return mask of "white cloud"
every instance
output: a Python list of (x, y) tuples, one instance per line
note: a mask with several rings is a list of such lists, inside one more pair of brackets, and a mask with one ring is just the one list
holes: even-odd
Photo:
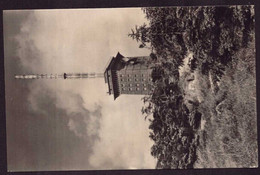
[[(104, 116), (101, 123), (100, 141), (96, 142), (94, 149), (94, 153), (90, 159), (90, 163), (95, 167), (105, 169), (109, 169), (113, 168), (120, 169), (129, 167), (134, 168), (154, 168), (155, 164), (155, 160), (151, 157), (150, 152), (150, 148), (153, 142), (148, 139), (149, 134), (148, 131), (148, 122), (144, 120), (143, 116), (141, 114), (141, 109), (142, 103), (139, 96), (120, 96), (116, 102), (108, 104), (102, 111)], [(113, 161), (108, 163), (108, 159), (109, 160)], [(110, 112), (112, 108), (114, 112)]]
[(77, 135), (79, 137), (84, 137), (84, 135), (76, 129), (78, 128), (77, 124), (78, 125), (75, 121), (75, 120), (70, 119), (68, 123), (68, 125), (69, 129), (75, 133), (75, 135)]
[[(22, 25), (20, 34), (16, 38), (20, 47), (17, 52), (22, 64), (29, 71), (23, 73), (52, 73), (75, 72), (86, 72), (103, 71), (104, 67), (110, 56), (115, 56), (118, 51), (127, 56), (149, 55), (149, 51), (141, 49), (137, 49), (138, 45), (130, 38), (127, 35), (131, 28), (144, 22), (143, 14), (140, 9), (118, 9), (96, 10), (93, 9), (89, 10), (49, 10), (34, 11), (27, 21)], [(68, 128), (81, 138), (84, 133), (78, 128), (84, 126), (89, 126), (83, 131), (90, 136), (98, 134), (94, 129), (99, 127), (98, 118), (94, 115), (98, 105), (102, 106), (102, 115), (99, 133), (100, 140), (95, 143), (93, 155), (89, 158), (92, 166), (98, 169), (103, 168), (131, 167), (132, 168), (154, 168), (155, 161), (150, 154), (150, 148), (152, 144), (148, 137), (149, 132), (148, 128), (148, 124), (141, 115), (141, 110), (142, 104), (140, 96), (121, 96), (115, 102), (112, 96), (106, 94), (107, 88), (103, 79), (91, 79), (87, 80), (35, 80), (31, 87), (31, 94), (29, 98), (34, 110), (40, 110), (35, 102), (38, 93), (45, 93), (44, 89), (50, 91), (56, 98), (56, 107), (64, 109), (69, 113), (73, 114), (85, 108), (90, 113), (90, 118), (79, 120), (84, 123), (79, 123), (75, 118), (71, 118), (68, 123)], [(79, 102), (78, 94), (83, 102)], [(106, 163), (112, 159), (113, 163)]]

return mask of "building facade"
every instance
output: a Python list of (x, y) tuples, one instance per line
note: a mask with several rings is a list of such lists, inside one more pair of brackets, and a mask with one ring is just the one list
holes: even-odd
[(108, 85), (108, 92), (110, 95), (113, 94), (115, 99), (121, 95), (122, 94), (149, 94), (152, 89), (152, 78), (151, 73), (152, 75), (152, 69), (149, 63), (150, 56), (138, 57), (125, 57), (118, 52), (119, 53), (115, 56), (117, 57), (112, 57), (104, 73), (105, 81)]

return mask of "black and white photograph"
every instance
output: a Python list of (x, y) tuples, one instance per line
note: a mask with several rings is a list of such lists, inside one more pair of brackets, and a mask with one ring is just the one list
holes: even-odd
[(256, 73), (255, 22), (255, 5), (230, 5), (228, 6), (188, 6), (125, 8), (32, 9), (3, 11), (4, 62), (5, 84), (7, 171), (12, 172), (41, 171), (106, 170), (151, 169), (196, 169), (219, 168), (258, 168)]

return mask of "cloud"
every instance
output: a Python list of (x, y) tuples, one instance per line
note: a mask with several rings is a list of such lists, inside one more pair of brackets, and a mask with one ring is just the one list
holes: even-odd
[[(28, 98), (31, 92), (31, 87), (27, 86), (31, 83), (14, 82), (10, 78), (6, 83), (7, 88), (6, 91), (9, 97), (6, 104), (7, 106), (7, 143), (8, 147), (7, 151), (8, 159), (8, 170), (17, 171), (24, 171), (69, 170), (78, 170), (91, 168), (87, 158), (93, 153), (92, 148), (95, 141), (99, 138), (92, 134), (92, 136), (84, 135), (86, 126), (82, 121), (88, 118), (87, 112), (85, 113), (70, 113), (63, 108), (56, 108), (56, 99), (53, 93), (50, 89), (42, 88), (44, 90), (35, 96), (34, 104), (38, 108), (34, 108)], [(74, 128), (69, 128), (70, 120), (73, 120), (76, 125)], [(75, 135), (80, 132), (80, 136)]]
[[(102, 113), (104, 117), (101, 120), (100, 136), (100, 140), (96, 142), (93, 148), (93, 153), (90, 157), (90, 164), (97, 169), (118, 169), (141, 168), (145, 168), (143, 169), (152, 168), (155, 166), (155, 159), (152, 158), (150, 154), (150, 150), (152, 142), (149, 138), (148, 125), (150, 124), (144, 120), (144, 118), (141, 114), (139, 106), (141, 107), (142, 103), (139, 96), (121, 96), (117, 101), (113, 101), (104, 108), (103, 107)], [(113, 112), (111, 112), (109, 108), (113, 108)]]
[[(98, 113), (92, 112), (84, 105), (84, 100), (81, 96), (79, 91), (77, 90), (78, 84), (71, 84), (68, 86), (64, 86), (63, 82), (61, 81), (52, 82), (47, 80), (42, 80), (38, 81), (36, 80), (30, 84), (30, 93), (28, 97), (30, 103), (32, 107), (32, 110), (47, 113), (49, 110), (41, 108), (40, 109), (39, 102), (43, 100), (39, 98), (39, 94), (45, 94), (49, 92), (51, 97), (55, 98), (55, 107), (65, 110), (67, 114), (70, 118), (68, 125), (69, 129), (74, 132), (76, 136), (83, 137), (94, 135), (97, 135), (98, 129), (98, 120), (100, 116), (95, 116), (96, 120), (91, 119), (90, 117)], [(21, 63), (26, 69), (28, 73), (48, 73), (52, 72), (51, 64), (52, 64), (57, 60), (50, 60), (55, 57), (59, 54), (65, 52), (63, 49), (56, 46), (57, 42), (55, 39), (43, 39), (44, 35), (54, 35), (59, 32), (50, 31), (44, 30), (46, 25), (46, 18), (41, 18), (41, 15), (37, 15), (33, 12), (28, 18), (22, 25), (19, 34), (15, 38), (19, 46), (16, 53), (19, 58)], [(92, 134), (87, 134), (88, 126), (91, 126), (96, 132)], [(90, 109), (95, 111), (97, 110), (101, 110), (101, 106), (95, 106), (97, 107)], [(62, 62), (63, 59), (73, 59), (70, 57), (65, 57), (57, 59)], [(56, 72), (61, 73), (58, 66)], [(47, 43), (53, 47), (46, 46)], [(54, 25), (54, 30), (58, 27)], [(52, 25), (53, 20), (50, 20)], [(55, 47), (58, 50), (54, 51)], [(97, 128), (93, 128), (94, 125)], [(53, 28), (48, 28), (50, 30)]]
[[(148, 123), (144, 121), (140, 111), (142, 104), (140, 96), (132, 97), (123, 96), (114, 101), (112, 97), (106, 94), (107, 88), (103, 79), (91, 79), (87, 80), (32, 80), (16, 82), (9, 81), (10, 85), (26, 86), (27, 92), (23, 99), (26, 99), (23, 105), (28, 111), (23, 111), (22, 115), (29, 115), (33, 122), (24, 123), (24, 128), (29, 127), (36, 129), (33, 123), (45, 120), (44, 126), (40, 130), (47, 130), (48, 135), (43, 135), (44, 131), (37, 131), (37, 136), (45, 142), (53, 142), (55, 148), (60, 146), (56, 153), (46, 149), (47, 153), (58, 154), (49, 159), (47, 159), (37, 141), (30, 146), (24, 144), (35, 139), (28, 130), (28, 138), (24, 138), (24, 142), (19, 142), (24, 146), (24, 150), (30, 148), (37, 158), (46, 158), (45, 164), (34, 165), (33, 161), (25, 162), (23, 168), (29, 170), (40, 169), (44, 170), (77, 169), (102, 169), (135, 168), (154, 168), (155, 161), (150, 154), (150, 148), (152, 144), (148, 137)], [(127, 32), (137, 24), (142, 24), (144, 20), (140, 16), (140, 11), (121, 9), (95, 11), (91, 10), (71, 10), (32, 11), (26, 19), (22, 21), (19, 32), (14, 38), (17, 45), (15, 55), (19, 61), (12, 64), (21, 65), (15, 73), (50, 73), (103, 71), (105, 64), (111, 55), (115, 55), (118, 51), (127, 56), (148, 55), (147, 51), (136, 49), (138, 45), (132, 39), (127, 37)], [(19, 91), (13, 96), (9, 90), (9, 96), (13, 98), (19, 97)], [(29, 155), (25, 160), (33, 160)], [(12, 67), (5, 71), (11, 72)], [(69, 135), (67, 141), (65, 135)], [(19, 167), (19, 161), (15, 165)], [(76, 147), (72, 146), (74, 141)], [(54, 133), (49, 133), (49, 129)], [(36, 152), (40, 150), (40, 155)], [(52, 122), (50, 127), (47, 125)]]
[[(82, 98), (81, 92), (77, 90), (78, 84), (71, 84), (62, 80), (34, 80), (25, 82), (21, 81), (13, 81), (13, 76), (12, 72), (16, 74), (23, 73), (44, 73), (52, 71), (51, 65), (53, 60), (46, 59), (46, 55), (50, 55), (50, 49), (39, 46), (40, 38), (37, 37), (40, 32), (35, 31), (43, 24), (34, 13), (30, 13), (20, 26), (19, 33), (10, 34), (6, 36), (5, 45), (12, 46), (15, 52), (9, 52), (9, 48), (5, 53), (7, 77), (6, 78), (6, 87), (10, 87), (6, 91), (7, 98), (8, 136), (8, 169), (15, 170), (53, 170), (76, 169), (86, 169), (91, 168), (88, 162), (88, 158), (92, 151), (92, 147), (98, 138), (99, 121), (102, 116), (100, 112), (102, 110), (101, 106), (96, 105), (89, 109), (85, 104), (85, 99)], [(17, 123), (21, 127), (12, 127)], [(10, 28), (15, 27), (10, 24)], [(61, 72), (58, 68), (56, 72)], [(18, 99), (22, 100), (20, 104)], [(53, 52), (53, 56), (57, 52)], [(24, 157), (25, 154), (29, 156)], [(23, 134), (22, 136), (18, 132)]]

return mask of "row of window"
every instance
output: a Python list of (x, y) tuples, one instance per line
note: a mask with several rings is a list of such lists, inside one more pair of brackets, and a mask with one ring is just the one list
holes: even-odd
[[(147, 88), (145, 87), (143, 88), (128, 88), (129, 91), (137, 90), (138, 91), (141, 89), (145, 90), (146, 92)], [(126, 91), (128, 89), (126, 88), (122, 88), (123, 91)]]
[[(121, 74), (118, 76), (122, 77), (126, 77), (124, 76), (130, 77), (135, 76), (133, 77), (138, 77), (140, 75), (134, 74), (135, 75), (130, 74), (124, 75), (126, 74)], [(147, 76), (145, 74), (141, 74), (142, 77)]]
[[(139, 87), (141, 85), (139, 83), (133, 84), (130, 83), (129, 85), (130, 87), (135, 86)], [(128, 86), (125, 84), (121, 84), (122, 87)], [(146, 84), (142, 84), (142, 86), (148, 86)]]
[[(130, 79), (129, 77), (126, 81), (132, 81), (131, 77)], [(137, 78), (135, 78), (134, 81), (139, 81), (139, 79)], [(146, 79), (144, 78), (142, 78), (141, 81), (146, 81)], [(150, 81), (152, 81), (152, 78), (147, 79)], [(121, 82), (125, 81), (124, 79), (121, 79)]]

